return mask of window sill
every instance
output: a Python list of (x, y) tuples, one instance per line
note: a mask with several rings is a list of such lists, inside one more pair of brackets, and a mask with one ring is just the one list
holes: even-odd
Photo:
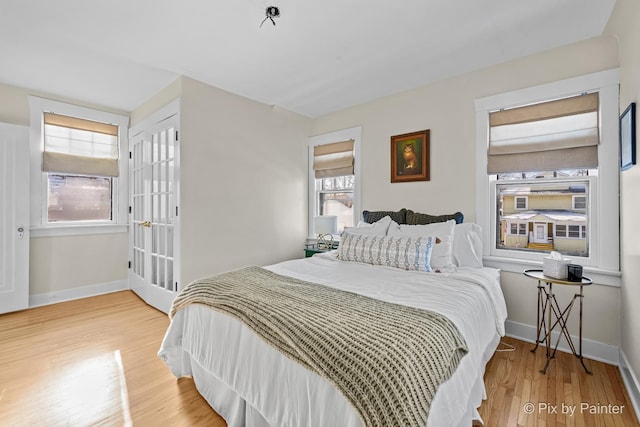
[[(483, 266), (488, 267), (496, 268), (503, 271), (515, 273), (522, 273), (527, 269), (542, 269), (542, 262), (538, 261), (526, 260), (509, 258), (492, 256), (485, 256), (483, 259)], [(584, 275), (592, 279), (594, 284), (616, 287), (620, 287), (621, 283), (621, 272), (584, 266)]]
[(62, 226), (40, 227), (35, 227), (30, 229), (30, 237), (33, 238), (45, 237), (66, 236), (89, 235), (103, 234), (128, 233), (128, 225), (117, 225), (109, 224), (107, 225), (82, 225)]

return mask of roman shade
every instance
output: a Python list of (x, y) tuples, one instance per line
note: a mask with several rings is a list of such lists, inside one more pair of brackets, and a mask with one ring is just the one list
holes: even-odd
[(314, 146), (314, 158), (313, 167), (316, 178), (328, 178), (354, 174), (354, 139), (345, 141), (328, 144)]
[(488, 174), (535, 171), (552, 171), (562, 169), (593, 168), (598, 166), (599, 120), (598, 114), (599, 104), (598, 93), (592, 93), (546, 102), (492, 112), (489, 116), (489, 124), (490, 130), (488, 156)]
[(118, 126), (114, 125), (51, 113), (44, 113), (44, 133), (43, 172), (50, 172), (116, 177), (119, 173), (118, 162), (119, 155), (118, 148)]

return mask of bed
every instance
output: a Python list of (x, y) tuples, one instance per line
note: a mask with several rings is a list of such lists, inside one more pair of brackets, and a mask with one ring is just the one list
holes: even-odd
[[(389, 303), (436, 313), (448, 319), (458, 330), (466, 345), (465, 353), (449, 377), (438, 386), (429, 406), (427, 426), (467, 426), (480, 418), (477, 410), (485, 396), (483, 377), (485, 365), (493, 354), (504, 331), (506, 308), (499, 281), (499, 270), (481, 267), (479, 228), (474, 224), (457, 225), (452, 221), (429, 227), (402, 227), (393, 221), (384, 219), (352, 231), (358, 241), (374, 241), (377, 248), (384, 241), (414, 242), (416, 235), (437, 234), (439, 238), (429, 240), (434, 248), (430, 262), (438, 267), (425, 271), (406, 269), (361, 259), (349, 259), (345, 235), (341, 244), (345, 247), (308, 258), (288, 261), (265, 267), (269, 273)], [(176, 377), (192, 376), (199, 392), (230, 426), (335, 426), (355, 427), (370, 424), (336, 386), (335, 382), (306, 367), (277, 350), (237, 317), (198, 303), (187, 305), (174, 313), (158, 354)]]

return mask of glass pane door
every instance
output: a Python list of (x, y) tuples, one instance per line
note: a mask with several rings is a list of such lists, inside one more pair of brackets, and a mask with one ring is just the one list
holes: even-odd
[(152, 134), (151, 143), (151, 219), (152, 240), (151, 245), (151, 284), (170, 291), (176, 291), (176, 283), (174, 279), (174, 256), (173, 252), (175, 219), (177, 214), (174, 181), (175, 159), (174, 155), (175, 141), (175, 129), (171, 127)]
[(179, 287), (179, 251), (176, 246), (179, 239), (178, 209), (179, 151), (178, 135), (180, 122), (178, 112), (179, 102), (168, 105), (156, 115), (141, 123), (133, 131), (140, 130), (131, 138), (130, 147), (130, 251), (129, 285), (132, 290), (150, 305), (168, 314)]
[(147, 249), (145, 219), (147, 217), (146, 194), (145, 164), (147, 164), (147, 149), (148, 141), (143, 138), (137, 138), (132, 141), (132, 146), (131, 155), (132, 159), (130, 176), (132, 181), (131, 186), (132, 214), (131, 218), (133, 255), (132, 253), (132, 264), (131, 268), (134, 274), (144, 279), (145, 275), (145, 258)]

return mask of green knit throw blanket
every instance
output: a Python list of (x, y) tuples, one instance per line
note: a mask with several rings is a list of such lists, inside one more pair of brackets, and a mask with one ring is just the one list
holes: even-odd
[(178, 310), (189, 304), (202, 304), (237, 318), (280, 352), (331, 382), (348, 400), (358, 412), (365, 426), (426, 426), (430, 406), (439, 385), (451, 376), (461, 359), (468, 351), (465, 340), (454, 325), (446, 317), (433, 312), (391, 303), (273, 273), (263, 268), (253, 266), (195, 281), (183, 289), (176, 298), (170, 312), (171, 319)]

